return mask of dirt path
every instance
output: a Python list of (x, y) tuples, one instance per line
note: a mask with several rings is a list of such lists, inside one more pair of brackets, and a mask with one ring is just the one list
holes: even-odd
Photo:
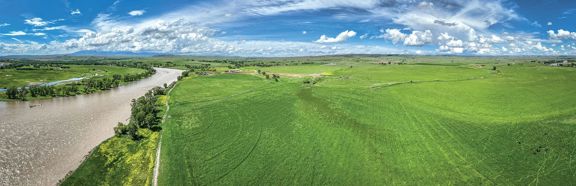
[(300, 78), (309, 77), (317, 78), (318, 77), (322, 77), (322, 75), (320, 74), (300, 74), (284, 73), (275, 73), (273, 74), (277, 74), (281, 76), (282, 77)]
[[(162, 131), (160, 131), (160, 135), (159, 140), (157, 147), (156, 155), (155, 164), (153, 172), (153, 186), (157, 186), (158, 184), (158, 180), (160, 161), (161, 152), (162, 138)], [(177, 85), (179, 83), (176, 83), (169, 91), (166, 95), (167, 96), (166, 105), (166, 110), (162, 118), (162, 122), (160, 123), (164, 123), (164, 122), (170, 109), (169, 102), (169, 96), (172, 91)]]

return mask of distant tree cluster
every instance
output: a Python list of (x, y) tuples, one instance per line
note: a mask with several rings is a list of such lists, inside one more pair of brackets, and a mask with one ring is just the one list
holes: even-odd
[(187, 67), (190, 72), (194, 72), (197, 75), (203, 76), (208, 75), (217, 71), (216, 68), (211, 67), (211, 64), (190, 65), (189, 65), (187, 64), (184, 66)]
[(254, 66), (259, 67), (285, 66), (292, 65), (298, 65), (317, 64), (317, 63), (312, 61), (304, 60), (303, 61), (294, 59), (294, 60), (271, 59), (261, 60), (263, 59), (200, 59), (202, 60), (198, 60), (198, 62), (227, 64), (231, 64), (227, 66), (230, 69), (236, 69), (244, 67)]
[(537, 62), (538, 63), (542, 63), (546, 65), (549, 65), (561, 67), (576, 67), (576, 60), (572, 59), (559, 59), (555, 60), (539, 61), (532, 60), (531, 62), (533, 63)]
[(0, 66), (0, 69), (13, 69), (20, 68), (25, 66), (29, 66), (25, 64), (11, 63), (9, 64), (5, 64)]
[(54, 87), (44, 86), (31, 86), (33, 87), (29, 87), (29, 91), (31, 96), (33, 97), (44, 96), (56, 96), (56, 92), (57, 92)]
[(163, 63), (153, 63), (152, 65), (155, 67), (160, 67), (164, 68), (171, 67), (175, 67), (176, 65), (176, 64), (170, 61)]
[(152, 68), (147, 68), (145, 73), (135, 74), (126, 74), (122, 76), (123, 75), (118, 75), (114, 76), (113, 74), (113, 78), (116, 80), (120, 80), (120, 76), (122, 79), (122, 81), (127, 82), (139, 80), (150, 76), (154, 74), (156, 71)]
[(274, 81), (278, 82), (280, 78), (280, 76), (276, 74), (273, 74), (272, 77), (274, 80)]
[(210, 64), (206, 64), (192, 65), (186, 64), (185, 67), (186, 67), (193, 72), (198, 71), (211, 71), (216, 70), (210, 66), (212, 65)]
[(29, 65), (20, 63), (18, 64), (12, 64), (0, 67), (0, 69), (7, 69), (26, 70), (54, 70), (69, 69), (70, 67), (63, 64), (50, 64), (36, 63)]
[(267, 79), (272, 79), (277, 82), (279, 82), (280, 76), (281, 75), (276, 74), (272, 74), (272, 76), (269, 76), (271, 75), (263, 71), (259, 70), (257, 70), (257, 73), (262, 75)]
[(118, 61), (110, 59), (92, 59), (87, 58), (83, 59), (77, 59), (55, 60), (54, 61), (48, 60), (21, 59), (14, 60), (12, 59), (6, 59), (0, 60), (0, 62), (8, 62), (8, 64), (1, 65), (0, 69), (7, 69), (24, 68), (27, 70), (33, 70), (42, 67), (57, 69), (58, 68), (69, 68), (68, 64), (69, 65), (107, 65), (123, 67), (144, 68), (151, 68), (151, 66), (142, 62), (126, 61)]
[(181, 75), (177, 77), (178, 82), (179, 81), (186, 77), (189, 77), (190, 73), (190, 70), (189, 70), (182, 72), (182, 74)]
[(15, 87), (11, 87), (6, 90), (6, 94), (9, 100), (10, 99), (18, 99), (25, 100), (25, 98), (27, 94), (27, 89), (20, 89)]
[(404, 58), (403, 60), (402, 60), (399, 62), (386, 61), (378, 62), (375, 64), (386, 65), (406, 65), (408, 64)]

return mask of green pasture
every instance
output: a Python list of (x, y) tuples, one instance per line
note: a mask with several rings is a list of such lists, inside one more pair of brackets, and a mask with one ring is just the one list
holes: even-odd
[[(382, 65), (371, 59), (362, 63), (342, 62), (335, 65), (308, 65), (269, 67), (248, 67), (244, 70), (260, 70), (275, 73), (311, 74), (329, 72), (333, 75), (323, 77), (316, 85), (303, 84), (303, 78), (281, 77), (278, 83), (260, 76), (241, 74), (224, 74), (184, 79), (172, 92), (170, 99), (171, 108), (163, 128), (159, 185), (568, 185), (576, 182), (576, 68), (558, 68), (522, 63), (508, 65), (508, 61), (488, 62), (483, 59), (472, 59), (468, 62), (450, 62), (430, 64)], [(435, 59), (419, 59), (423, 62)], [(492, 70), (494, 64), (498, 70)]]
[(265, 72), (278, 73), (302, 74), (319, 74), (323, 73), (332, 72), (345, 68), (349, 67), (342, 64), (324, 64), (322, 65), (306, 65), (284, 66), (262, 67), (248, 67), (243, 69), (248, 70), (260, 70)]

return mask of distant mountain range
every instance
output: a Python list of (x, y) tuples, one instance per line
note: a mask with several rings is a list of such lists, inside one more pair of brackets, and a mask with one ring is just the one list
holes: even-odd
[[(177, 54), (154, 52), (139, 52), (117, 51), (98, 51), (89, 50), (66, 54), (42, 55), (12, 55), (0, 56), (0, 59), (50, 59), (72, 57), (183, 57), (206, 58), (287, 58), (285, 57), (258, 57), (219, 55), (201, 55), (181, 54)], [(423, 55), (426, 56), (449, 56), (472, 57), (534, 57), (557, 58), (561, 59), (564, 58), (572, 58), (576, 57), (572, 55), (547, 56), (537, 55), (522, 55), (516, 56), (512, 55), (502, 56), (489, 56), (467, 55)], [(306, 56), (291, 56), (296, 58), (303, 57), (320, 57), (324, 56), (343, 57), (359, 56), (368, 57), (395, 56), (416, 56), (418, 55), (395, 54), (337, 54), (335, 55), (328, 55)]]
[(162, 57), (179, 56), (172, 54), (156, 53), (152, 52), (123, 52), (101, 51), (80, 51), (75, 53), (65, 54), (43, 55), (12, 55), (0, 56), (0, 59), (37, 59), (42, 58), (49, 59), (67, 57)]
[(70, 54), (67, 55), (72, 56), (103, 56), (101, 57), (108, 56), (121, 56), (140, 57), (149, 57), (161, 55), (167, 55), (162, 53), (146, 52), (124, 52), (104, 51), (80, 51)]

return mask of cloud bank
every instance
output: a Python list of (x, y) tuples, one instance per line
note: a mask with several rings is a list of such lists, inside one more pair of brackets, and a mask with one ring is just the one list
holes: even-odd
[[(208, 3), (195, 5), (161, 15), (152, 16), (143, 10), (134, 10), (124, 14), (124, 17), (101, 13), (93, 20), (89, 28), (74, 28), (63, 25), (55, 26), (56, 21), (47, 21), (39, 17), (25, 19), (23, 23), (33, 26), (36, 33), (26, 33), (30, 30), (7, 32), (3, 36), (44, 36), (42, 31), (62, 30), (77, 37), (60, 41), (56, 40), (45, 43), (25, 41), (14, 43), (0, 43), (0, 54), (21, 54), (35, 50), (31, 53), (42, 54), (68, 53), (85, 50), (147, 52), (159, 52), (181, 54), (216, 55), (271, 56), (318, 55), (356, 53), (463, 54), (486, 55), (514, 55), (533, 54), (552, 55), (570, 53), (575, 53), (574, 44), (568, 42), (576, 40), (576, 33), (561, 29), (556, 31), (548, 30), (546, 39), (539, 39), (538, 34), (519, 32), (494, 32), (492, 27), (506, 27), (509, 22), (529, 22), (501, 0), (452, 0), (430, 1), (394, 0), (258, 0), (237, 0), (235, 1), (215, 1)], [(222, 31), (217, 29), (219, 25), (253, 18), (291, 14), (301, 12), (311, 12), (326, 10), (355, 13), (334, 18), (352, 22), (369, 21), (390, 26), (381, 30), (378, 35), (358, 32), (352, 27), (337, 30), (348, 29), (335, 36), (321, 35), (318, 39), (307, 42), (286, 40), (281, 41), (269, 40), (228, 40), (218, 37)], [(70, 15), (82, 15), (79, 9), (71, 11)], [(369, 40), (377, 40), (369, 45), (361, 42)], [(300, 36), (311, 35), (308, 31), (302, 31)], [(389, 42), (389, 46), (377, 44)], [(359, 35), (359, 39), (352, 39)], [(394, 24), (383, 24), (389, 22)]]

